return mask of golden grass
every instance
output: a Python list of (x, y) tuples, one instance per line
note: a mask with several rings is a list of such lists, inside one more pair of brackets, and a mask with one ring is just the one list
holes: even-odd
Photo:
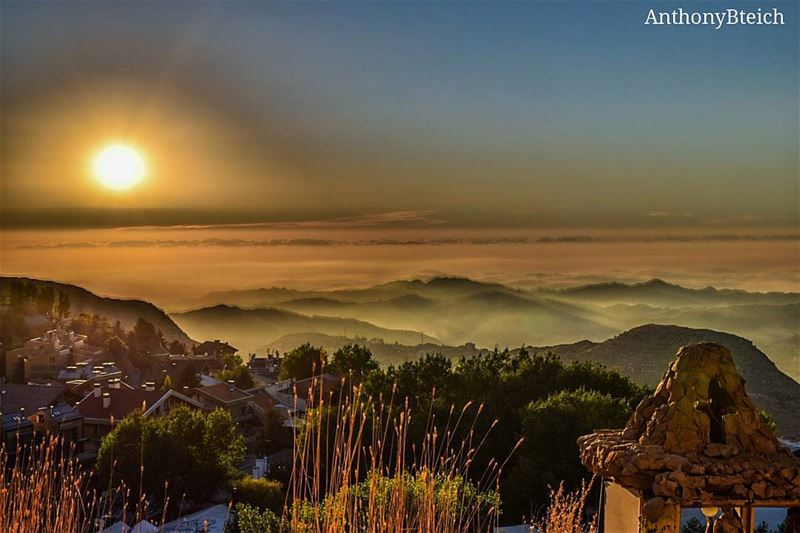
[(18, 447), (13, 466), (8, 463), (9, 457), (4, 448), (0, 452), (0, 470), (5, 476), (0, 483), (0, 531), (11, 533), (77, 533), (89, 531), (93, 512), (99, 508), (94, 494), (87, 490), (89, 478), (76, 467), (76, 463), (68, 453), (62, 453), (62, 447), (57, 439), (53, 438), (31, 447)]
[(584, 482), (578, 491), (567, 491), (562, 482), (557, 489), (550, 489), (550, 503), (544, 516), (538, 521), (534, 523), (532, 529), (544, 533), (597, 533), (598, 529), (596, 516), (587, 521), (585, 513), (587, 500), (591, 490), (592, 483), (588, 484)]
[[(358, 530), (366, 533), (415, 531), (422, 533), (442, 533), (476, 531), (491, 531), (497, 526), (500, 513), (497, 491), (502, 465), (493, 460), (476, 485), (468, 484), (470, 466), (487, 435), (475, 435), (474, 428), (483, 408), (466, 405), (459, 411), (452, 407), (443, 429), (438, 429), (432, 416), (428, 415), (426, 435), (421, 443), (409, 443), (409, 431), (412, 414), (407, 404), (395, 409), (391, 400), (364, 398), (360, 387), (354, 387), (340, 395), (334, 406), (332, 393), (326, 399), (320, 390), (310, 392), (315, 407), (308, 412), (302, 429), (295, 434), (294, 465), (288, 496), (291, 502), (286, 511), (291, 530), (324, 533)], [(455, 435), (460, 433), (467, 436), (457, 441)]]
[[(438, 428), (432, 415), (428, 415), (425, 437), (421, 443), (408, 442), (412, 415), (407, 403), (399, 408), (392, 408), (392, 400), (363, 398), (361, 389), (356, 387), (341, 395), (338, 401), (312, 394), (314, 404), (299, 430), (295, 430), (294, 462), (281, 529), (294, 532), (333, 533), (349, 531), (368, 533), (389, 532), (451, 533), (492, 531), (499, 523), (500, 510), (497, 489), (503, 464), (493, 460), (475, 485), (467, 482), (472, 463), (487, 435), (475, 435), (474, 427), (483, 407), (468, 405), (459, 410), (453, 407), (442, 429)], [(131, 488), (108, 485), (102, 495), (92, 488), (88, 474), (81, 470), (71, 453), (61, 453), (62, 447), (57, 438), (51, 438), (15, 456), (28, 458), (8, 465), (8, 455), (0, 449), (0, 472), (8, 472), (0, 481), (0, 531), (11, 533), (85, 533), (97, 531), (98, 519), (113, 508), (119, 508)], [(147, 513), (147, 497), (139, 491), (138, 503), (132, 512), (140, 521)], [(575, 533), (579, 529), (547, 529), (555, 533)], [(160, 521), (167, 517), (165, 508)]]

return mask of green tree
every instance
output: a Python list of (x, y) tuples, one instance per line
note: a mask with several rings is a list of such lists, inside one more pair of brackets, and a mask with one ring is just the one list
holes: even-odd
[(276, 409), (272, 408), (268, 408), (263, 416), (259, 418), (260, 430), (260, 435), (256, 445), (256, 450), (259, 454), (268, 455), (284, 449), (291, 448), (293, 444), (293, 435), (291, 429), (284, 425), (284, 419)]
[(105, 343), (105, 353), (107, 358), (117, 363), (120, 363), (128, 359), (128, 347), (119, 337), (115, 336), (109, 338)]
[(309, 342), (299, 347), (284, 355), (281, 365), (280, 376), (280, 380), (291, 379), (301, 380), (320, 374), (325, 365), (326, 357), (325, 351), (320, 347), (314, 347)]
[(237, 468), (243, 459), (245, 450), (243, 438), (238, 435), (229, 412), (218, 409), (207, 414), (187, 407), (177, 407), (162, 417), (145, 417), (138, 409), (129, 415), (102, 441), (97, 460), (98, 472), (105, 485), (110, 481), (113, 473), (115, 483), (121, 481), (131, 490), (130, 499), (138, 499), (140, 485), (144, 494), (158, 500), (166, 495), (173, 501), (179, 501), (185, 493), (187, 500), (198, 502), (205, 501), (218, 490), (227, 486), (238, 475)]
[(166, 374), (163, 381), (162, 386), (162, 390), (167, 391), (173, 388), (174, 388), (173, 385), (171, 377), (167, 374)]
[(623, 428), (631, 413), (631, 409), (624, 399), (597, 392), (579, 389), (572, 391), (563, 391), (553, 394), (542, 400), (531, 402), (521, 413), (523, 443), (518, 453), (517, 463), (505, 481), (507, 505), (523, 512), (530, 509), (530, 501), (544, 501), (548, 492), (548, 486), (556, 486), (563, 481), (569, 487), (576, 488), (582, 480), (588, 478), (588, 473), (580, 461), (576, 441), (579, 436), (587, 434), (598, 428)]
[(368, 348), (357, 344), (348, 344), (335, 351), (326, 367), (326, 371), (346, 375), (351, 375), (356, 382), (361, 382), (366, 376), (379, 369), (379, 365)]
[(257, 507), (243, 503), (236, 504), (236, 528), (233, 530), (239, 533), (277, 533), (280, 531), (288, 531), (286, 525), (281, 523), (281, 519), (272, 511), (268, 509), (261, 512)]
[(233, 485), (237, 501), (254, 506), (262, 510), (268, 509), (276, 513), (282, 513), (285, 500), (285, 495), (282, 485), (279, 481), (270, 480), (265, 478), (257, 479), (248, 476), (236, 481)]
[(704, 533), (706, 529), (705, 524), (701, 523), (697, 518), (693, 517), (681, 526), (681, 533)]
[(249, 389), (254, 387), (255, 383), (247, 367), (242, 365), (229, 369), (224, 370), (219, 373), (218, 378), (224, 381), (233, 380), (236, 387), (243, 389)]

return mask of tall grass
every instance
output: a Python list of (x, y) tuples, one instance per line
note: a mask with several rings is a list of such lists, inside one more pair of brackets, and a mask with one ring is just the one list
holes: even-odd
[(584, 483), (575, 491), (568, 491), (562, 482), (557, 489), (550, 490), (550, 503), (543, 517), (532, 525), (532, 531), (538, 531), (544, 533), (598, 533), (597, 516), (586, 519), (585, 512), (588, 498), (590, 494), (592, 483)]
[[(311, 391), (312, 407), (300, 426), (295, 428), (294, 464), (279, 530), (314, 533), (362, 532), (367, 533), (390, 532), (451, 533), (492, 531), (499, 524), (500, 508), (498, 485), (504, 463), (492, 460), (484, 472), (471, 472), (472, 463), (488, 435), (476, 433), (475, 428), (482, 411), (482, 406), (452, 407), (441, 427), (429, 412), (425, 424), (426, 430), (422, 442), (411, 442), (410, 431), (413, 415), (406, 402), (395, 408), (392, 398), (375, 400), (365, 397), (361, 387), (348, 387), (334, 400), (332, 393), (324, 397), (321, 389)], [(115, 507), (118, 512), (132, 489), (111, 484), (100, 491), (94, 488), (88, 474), (79, 468), (72, 454), (61, 453), (62, 447), (57, 438), (51, 438), (17, 455), (14, 464), (8, 464), (8, 455), (0, 449), (0, 472), (8, 473), (0, 479), (0, 531), (12, 533), (85, 533), (97, 531), (98, 519)], [(139, 520), (147, 515), (147, 497), (139, 491), (138, 505), (131, 512)], [(554, 533), (575, 532), (565, 529), (552, 529)], [(127, 508), (122, 508), (121, 516), (128, 516)]]
[(100, 508), (94, 492), (88, 489), (88, 476), (79, 470), (71, 454), (65, 452), (58, 438), (52, 438), (31, 446), (18, 446), (13, 464), (8, 464), (9, 456), (4, 448), (0, 449), (0, 506), (0, 531), (11, 533), (81, 533), (90, 531), (95, 512)]
[(475, 435), (475, 425), (482, 410), (481, 406), (466, 405), (459, 411), (453, 406), (443, 428), (438, 428), (432, 415), (428, 415), (425, 435), (420, 443), (410, 442), (409, 433), (413, 414), (406, 403), (396, 409), (393, 400), (365, 398), (360, 385), (345, 390), (334, 403), (332, 392), (325, 398), (321, 389), (310, 392), (315, 404), (307, 414), (302, 428), (295, 433), (294, 464), (285, 514), (291, 530), (326, 533), (356, 530), (367, 533), (416, 531), (422, 533), (436, 533), (492, 531), (498, 524), (500, 514), (498, 486), (502, 465), (493, 460), (475, 485), (468, 482), (472, 463), (487, 435)]

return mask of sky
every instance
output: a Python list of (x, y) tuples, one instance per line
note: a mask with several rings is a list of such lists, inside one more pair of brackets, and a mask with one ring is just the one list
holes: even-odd
[[(155, 2), (2, 3), (1, 151), (2, 202), (6, 227), (204, 224), (328, 220), (399, 212), (402, 225), (413, 212), (413, 224), (484, 227), (689, 228), (727, 227), (796, 229), (798, 222), (798, 4), (777, 2), (788, 24), (778, 27), (655, 27), (643, 25), (650, 4), (638, 2), (412, 3)], [(149, 172), (143, 184), (124, 194), (100, 189), (87, 170), (90, 157), (108, 141), (129, 142), (145, 155)], [(692, 8), (712, 8), (720, 4), (691, 3)], [(657, 3), (663, 11), (678, 5)]]
[[(644, 25), (649, 9), (718, 10), (720, 2), (224, 2), (0, 2), (0, 272), (75, 282), (114, 296), (143, 296), (172, 305), (210, 289), (284, 284), (309, 287), (361, 285), (403, 277), (456, 274), (517, 284), (556, 286), (607, 279), (641, 281), (657, 275), (692, 286), (712, 285), (759, 290), (800, 290), (800, 239), (798, 3), (773, 2), (784, 13), (784, 26), (702, 27)], [(142, 155), (148, 169), (141, 183), (123, 192), (101, 187), (91, 170), (91, 160), (108, 143), (125, 143)], [(739, 9), (767, 8), (765, 3), (732, 2)]]

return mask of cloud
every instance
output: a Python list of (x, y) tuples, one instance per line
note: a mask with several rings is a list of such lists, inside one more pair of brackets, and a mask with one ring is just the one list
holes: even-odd
[(545, 236), (533, 238), (512, 237), (508, 238), (449, 238), (341, 240), (306, 238), (282, 239), (249, 239), (227, 238), (189, 239), (139, 239), (99, 241), (46, 242), (19, 245), (11, 247), (17, 249), (123, 248), (234, 247), (352, 246), (437, 246), (460, 245), (539, 244), (581, 244), (606, 243), (715, 242), (754, 242), (777, 241), (800, 241), (800, 234), (774, 234), (768, 235), (672, 235), (631, 237), (581, 236)]

